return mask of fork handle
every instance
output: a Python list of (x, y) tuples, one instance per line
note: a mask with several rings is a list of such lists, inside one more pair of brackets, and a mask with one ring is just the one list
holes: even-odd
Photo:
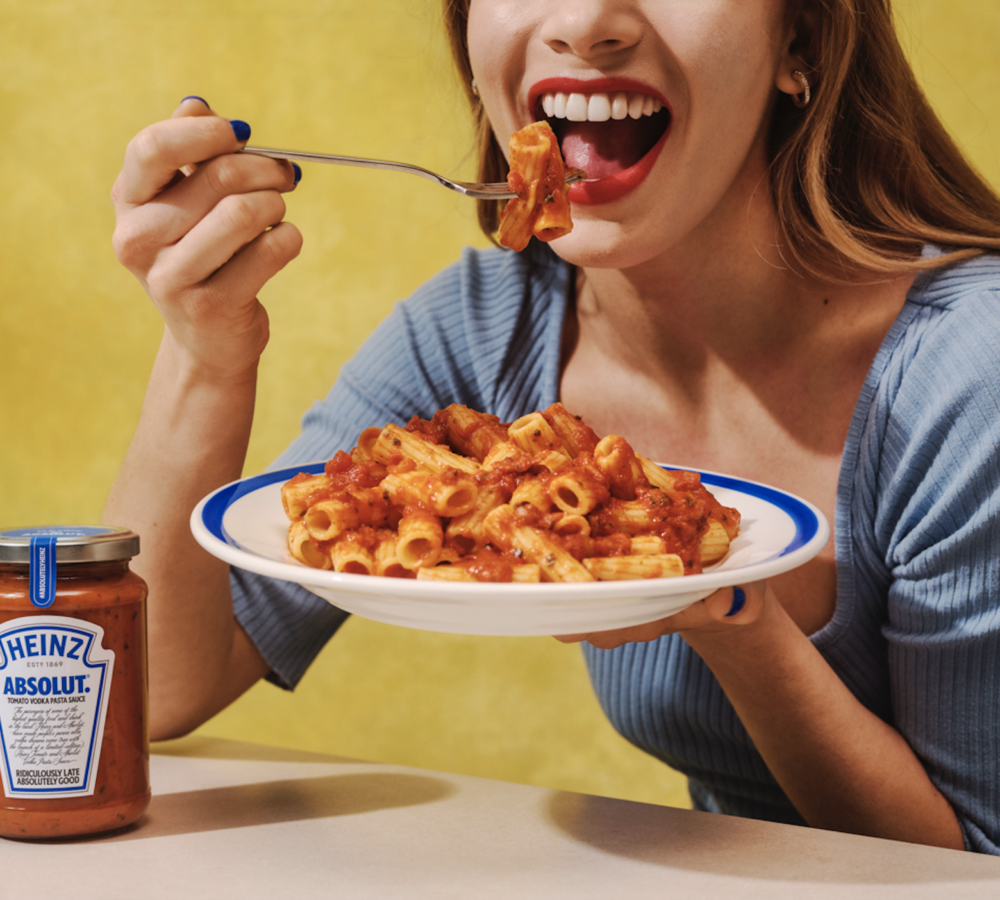
[(499, 199), (511, 198), (516, 195), (508, 190), (502, 192), (479, 190), (460, 182), (454, 182), (424, 168), (411, 164), (367, 158), (363, 158), (252, 146), (247, 146), (241, 152), (278, 159), (323, 163), (327, 164), (405, 172), (423, 177), (466, 196), (483, 199)]
[(252, 146), (246, 146), (242, 152), (274, 158), (367, 168), (401, 171), (410, 171), (419, 172), (438, 181), (438, 176), (431, 172), (409, 164), (374, 159), (314, 153), (309, 152)]

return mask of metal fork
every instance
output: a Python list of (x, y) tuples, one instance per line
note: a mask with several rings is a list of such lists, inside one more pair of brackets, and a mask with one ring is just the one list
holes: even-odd
[[(477, 199), (507, 199), (516, 196), (509, 188), (507, 183), (470, 183), (454, 181), (424, 168), (415, 165), (390, 161), (251, 146), (247, 146), (241, 152), (280, 159), (331, 164), (405, 172), (423, 177), (466, 196)], [(567, 184), (585, 179), (586, 175), (581, 169), (567, 169)]]

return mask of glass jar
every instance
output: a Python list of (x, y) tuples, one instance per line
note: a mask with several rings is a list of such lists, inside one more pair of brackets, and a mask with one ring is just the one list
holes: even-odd
[(150, 801), (146, 637), (146, 583), (129, 569), (129, 560), (138, 553), (138, 537), (128, 529), (105, 527), (56, 527), (0, 531), (0, 768), (3, 780), (0, 801), (0, 836), (22, 839), (60, 838), (108, 831), (130, 825), (142, 815)]

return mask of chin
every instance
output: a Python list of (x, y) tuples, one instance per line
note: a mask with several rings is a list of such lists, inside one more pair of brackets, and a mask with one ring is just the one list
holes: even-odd
[(617, 222), (589, 218), (578, 216), (574, 209), (574, 226), (570, 234), (552, 241), (550, 245), (558, 256), (573, 265), (587, 268), (626, 269), (639, 266), (655, 258), (663, 247), (656, 247), (648, 234), (638, 234), (624, 228)]

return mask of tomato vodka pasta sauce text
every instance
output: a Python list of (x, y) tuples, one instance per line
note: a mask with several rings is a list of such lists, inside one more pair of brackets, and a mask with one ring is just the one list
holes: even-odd
[(282, 486), (282, 503), (289, 519), (288, 550), (295, 559), (312, 567), (349, 573), (451, 581), (514, 582), (574, 582), (669, 577), (701, 572), (703, 566), (723, 559), (739, 529), (740, 512), (721, 505), (692, 472), (665, 470), (636, 453), (623, 438), (611, 434), (600, 440), (592, 429), (557, 403), (505, 425), (496, 417), (455, 404), (439, 411), (429, 421), (414, 416), (405, 429), (393, 424), (365, 429), (351, 453), (339, 451), (320, 474), (300, 473)]
[(497, 239), (499, 243), (517, 251), (524, 250), (533, 235), (544, 241), (550, 241), (569, 233), (572, 228), (566, 171), (555, 134), (546, 121), (531, 123), (510, 137), (511, 160), (508, 186), (517, 196), (509, 201), (502, 212)]

